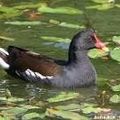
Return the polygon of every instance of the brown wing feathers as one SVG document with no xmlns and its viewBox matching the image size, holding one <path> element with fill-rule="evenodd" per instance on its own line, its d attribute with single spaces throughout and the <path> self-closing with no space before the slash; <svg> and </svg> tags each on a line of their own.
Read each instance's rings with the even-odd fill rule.
<svg viewBox="0 0 120 120">
<path fill-rule="evenodd" d="M 60 70 L 61 70 L 59 65 L 56 64 L 53 59 L 48 58 L 45 56 L 34 54 L 27 50 L 16 48 L 14 47 L 12 50 L 11 47 L 8 51 L 10 55 L 9 55 L 8 59 L 9 63 L 11 66 L 12 67 L 15 69 L 20 69 L 18 70 L 25 71 L 27 69 L 29 69 L 35 72 L 39 72 L 41 74 L 45 76 L 49 76 L 59 74 Z"/>
</svg>

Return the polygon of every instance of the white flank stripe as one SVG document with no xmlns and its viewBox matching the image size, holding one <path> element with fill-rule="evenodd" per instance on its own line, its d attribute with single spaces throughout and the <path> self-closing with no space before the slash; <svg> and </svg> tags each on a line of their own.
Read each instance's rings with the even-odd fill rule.
<svg viewBox="0 0 120 120">
<path fill-rule="evenodd" d="M 9 63 L 8 65 L 1 57 L 0 60 L 0 66 L 4 69 L 9 69 L 10 65 L 9 67 Z"/>
<path fill-rule="evenodd" d="M 28 69 L 25 71 L 26 75 L 30 76 L 31 75 L 29 71 L 29 69 Z"/>
<path fill-rule="evenodd" d="M 27 69 L 27 73 L 28 71 L 29 73 L 32 77 L 35 77 L 35 73 L 29 69 Z"/>
<path fill-rule="evenodd" d="M 1 53 L 3 53 L 7 55 L 9 55 L 9 53 L 5 50 L 2 48 L 0 48 Z"/>
<path fill-rule="evenodd" d="M 37 72 L 34 73 L 41 79 L 46 79 L 46 77 Z"/>
<path fill-rule="evenodd" d="M 33 77 L 33 79 L 37 77 L 39 80 L 39 78 L 42 79 L 52 79 L 54 77 L 52 76 L 44 76 L 41 74 L 37 72 L 34 72 L 29 69 L 28 68 L 25 72 L 27 76 L 31 77 L 29 78 Z"/>
</svg>

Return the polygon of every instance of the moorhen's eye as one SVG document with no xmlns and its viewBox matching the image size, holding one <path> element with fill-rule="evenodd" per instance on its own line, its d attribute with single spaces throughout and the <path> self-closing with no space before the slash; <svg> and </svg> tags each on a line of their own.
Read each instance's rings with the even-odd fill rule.
<svg viewBox="0 0 120 120">
<path fill-rule="evenodd" d="M 91 38 L 94 43 L 96 42 L 95 38 L 92 34 L 91 37 Z"/>
</svg>

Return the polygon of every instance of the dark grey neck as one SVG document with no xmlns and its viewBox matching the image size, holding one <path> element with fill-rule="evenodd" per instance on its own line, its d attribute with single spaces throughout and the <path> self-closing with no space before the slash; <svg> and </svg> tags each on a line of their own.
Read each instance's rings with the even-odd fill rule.
<svg viewBox="0 0 120 120">
<path fill-rule="evenodd" d="M 74 63 L 88 62 L 89 60 L 89 58 L 87 54 L 88 52 L 88 50 L 81 49 L 77 48 L 73 42 L 74 41 L 72 41 L 69 48 L 68 58 L 68 62 L 69 64 Z"/>
<path fill-rule="evenodd" d="M 88 62 L 89 60 L 89 58 L 87 54 L 89 52 L 86 50 L 80 50 L 82 51 L 78 50 L 76 51 L 69 51 L 69 52 L 68 56 L 69 54 L 68 63 L 75 63 Z"/>
</svg>

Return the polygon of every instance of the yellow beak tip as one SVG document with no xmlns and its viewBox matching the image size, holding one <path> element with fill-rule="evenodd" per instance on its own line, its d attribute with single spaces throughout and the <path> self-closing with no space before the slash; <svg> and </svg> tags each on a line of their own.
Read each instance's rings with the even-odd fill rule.
<svg viewBox="0 0 120 120">
<path fill-rule="evenodd" d="M 102 50 L 106 52 L 109 52 L 109 48 L 107 47 L 103 47 Z"/>
</svg>

